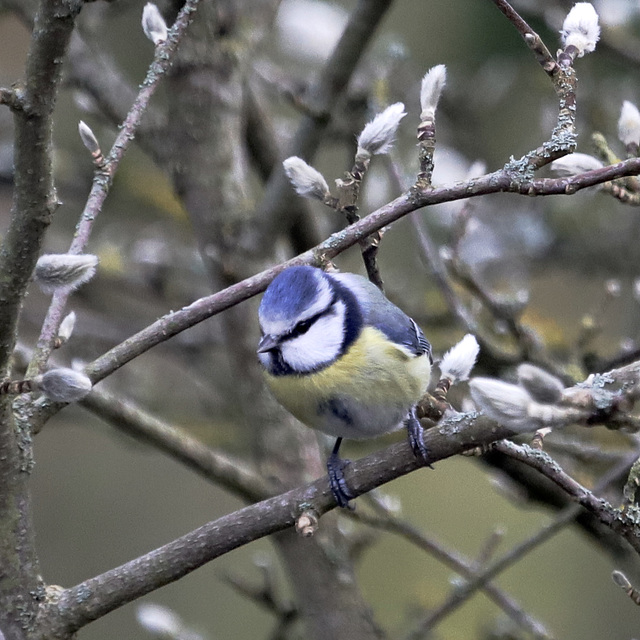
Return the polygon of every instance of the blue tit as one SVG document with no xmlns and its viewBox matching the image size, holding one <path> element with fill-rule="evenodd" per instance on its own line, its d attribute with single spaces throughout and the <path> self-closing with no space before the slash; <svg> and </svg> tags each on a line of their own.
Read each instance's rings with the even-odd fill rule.
<svg viewBox="0 0 640 640">
<path fill-rule="evenodd" d="M 348 273 L 327 273 L 311 266 L 295 266 L 282 271 L 267 288 L 259 308 L 259 320 L 262 336 L 257 350 L 268 385 L 276 399 L 291 413 L 308 426 L 338 438 L 326 465 L 332 491 L 338 505 L 346 508 L 353 495 L 342 476 L 345 462 L 337 456 L 342 439 L 367 439 L 395 430 L 403 424 L 407 427 L 411 446 L 415 454 L 428 462 L 421 426 L 415 414 L 415 405 L 427 390 L 432 362 L 431 346 L 415 322 L 387 299 L 377 287 L 361 276 Z"/>
</svg>

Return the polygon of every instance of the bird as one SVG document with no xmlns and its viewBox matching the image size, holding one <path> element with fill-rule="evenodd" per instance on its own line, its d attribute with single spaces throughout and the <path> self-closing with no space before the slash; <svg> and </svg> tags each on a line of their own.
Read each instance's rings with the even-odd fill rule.
<svg viewBox="0 0 640 640">
<path fill-rule="evenodd" d="M 429 460 L 415 406 L 427 389 L 433 360 L 431 346 L 416 322 L 385 297 L 378 287 L 360 275 L 343 272 L 328 273 L 316 267 L 301 265 L 286 268 L 277 275 L 267 288 L 259 306 L 258 317 L 261 334 L 257 350 L 267 384 L 277 401 L 304 424 L 337 439 L 327 462 L 328 477 L 334 499 L 340 507 L 351 508 L 349 502 L 355 495 L 345 482 L 343 470 L 349 462 L 338 457 L 342 439 L 371 439 L 405 425 L 413 453 L 427 464 Z"/>
</svg>

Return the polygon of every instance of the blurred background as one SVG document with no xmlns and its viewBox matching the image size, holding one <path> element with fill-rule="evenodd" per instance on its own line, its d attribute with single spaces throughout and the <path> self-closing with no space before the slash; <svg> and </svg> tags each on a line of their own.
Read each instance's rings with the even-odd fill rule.
<svg viewBox="0 0 640 640">
<path fill-rule="evenodd" d="M 397 1 L 389 11 L 352 79 L 348 93 L 313 162 L 331 184 L 352 166 L 353 143 L 364 122 L 386 105 L 401 99 L 407 110 L 392 157 L 408 186 L 418 167 L 414 134 L 418 122 L 420 77 L 432 66 L 445 63 L 449 77 L 437 115 L 436 186 L 498 169 L 513 156 L 518 158 L 548 139 L 558 111 L 552 85 L 514 29 L 489 0 Z M 463 206 L 469 219 L 456 246 L 457 254 L 477 280 L 499 299 L 518 306 L 520 318 L 576 380 L 637 350 L 640 331 L 640 220 L 638 211 L 592 189 L 567 197 L 528 198 L 503 194 L 433 207 L 413 214 L 444 255 L 454 242 Z M 127 561 L 242 506 L 242 502 L 149 447 L 133 440 L 80 407 L 67 407 L 35 439 L 34 506 L 38 548 L 46 582 L 70 586 Z M 88 362 L 159 317 L 213 291 L 193 225 L 171 181 L 146 148 L 135 147 L 126 155 L 88 248 L 101 259 L 97 277 L 71 299 L 79 320 L 70 344 L 56 355 L 64 366 Z M 213 446 L 241 455 L 248 453 L 247 429 L 260 429 L 260 416 L 240 416 L 221 323 L 215 318 L 177 336 L 129 364 L 101 384 Z M 640 573 L 575 528 L 567 528 L 501 575 L 496 582 L 560 639 L 631 638 L 640 634 L 640 611 L 610 579 L 611 570 L 621 568 L 636 578 Z M 554 512 L 528 504 L 496 471 L 471 458 L 456 458 L 386 485 L 382 493 L 401 506 L 401 516 L 473 561 L 497 529 L 501 533 L 498 556 L 551 521 Z M 253 55 L 251 77 L 269 105 L 276 139 L 286 148 L 300 116 L 290 97 L 318 74 L 356 3 L 285 0 Z M 276 625 L 272 614 L 230 586 L 228 577 L 256 585 L 272 570 L 284 600 L 292 596 L 269 539 L 237 550 L 143 599 L 169 607 L 201 638 L 269 638 Z M 596 52 L 577 61 L 579 151 L 592 154 L 591 133 L 602 132 L 615 152 L 625 157 L 615 132 L 623 100 L 640 101 L 640 3 L 632 0 L 595 1 L 604 34 Z M 401 637 L 424 610 L 438 606 L 455 587 L 457 578 L 448 568 L 397 537 L 373 534 L 357 567 L 363 593 L 390 636 Z M 71 74 L 59 98 L 54 136 L 57 183 L 61 203 L 47 238 L 46 252 L 65 252 L 92 183 L 92 163 L 76 132 L 79 119 L 88 122 L 106 151 L 116 135 L 113 120 Z M 463 335 L 437 289 L 412 221 L 406 217 L 386 231 L 378 256 L 388 296 L 419 321 L 439 357 Z M 93 55 L 102 56 L 134 89 L 141 83 L 154 51 L 140 29 L 143 0 L 87 3 L 79 20 L 81 37 Z M 438 627 L 431 638 L 527 638 L 504 622 L 504 615 L 481 592 Z M 0 1 L 0 82 L 4 87 L 22 78 L 30 35 L 25 22 Z M 553 52 L 559 45 L 558 31 L 572 2 L 513 2 Z M 152 637 L 136 621 L 136 602 L 86 627 L 78 635 L 85 640 Z M 375 159 L 365 181 L 360 208 L 363 216 L 399 195 L 384 160 Z M 6 228 L 11 207 L 11 116 L 0 110 L 0 227 Z M 23 312 L 20 341 L 33 346 L 50 299 L 33 286 Z M 567 434 L 604 450 L 632 449 L 632 437 L 600 429 Z M 320 238 L 344 225 L 332 211 L 314 203 L 309 215 Z M 461 290 L 471 309 L 508 351 L 512 347 L 504 327 Z M 372 443 L 347 445 L 346 454 L 357 458 L 402 436 L 396 435 Z M 335 261 L 342 269 L 362 272 L 360 253 L 354 248 Z M 255 299 L 238 308 L 257 337 Z M 576 465 L 567 469 L 587 486 L 593 479 L 592 469 Z M 346 536 L 360 535 L 361 526 L 341 517 Z M 249 189 L 254 204 L 261 202 L 259 181 L 254 174 Z M 168 100 L 162 89 L 155 100 L 158 107 Z"/>
</svg>

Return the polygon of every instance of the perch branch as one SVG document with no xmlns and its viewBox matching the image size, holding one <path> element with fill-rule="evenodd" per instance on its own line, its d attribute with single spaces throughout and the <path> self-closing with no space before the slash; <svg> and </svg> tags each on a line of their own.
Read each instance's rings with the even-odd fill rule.
<svg viewBox="0 0 640 640">
<path fill-rule="evenodd" d="M 321 515 L 335 507 L 327 479 L 323 478 L 310 484 L 252 505 L 207 524 L 152 552 L 63 592 L 58 599 L 45 605 L 46 628 L 70 633 L 110 611 L 182 576 L 225 553 L 256 539 L 293 526 L 298 516 L 305 511 Z M 437 428 L 425 432 L 426 445 L 434 462 L 476 447 L 486 445 L 509 436 L 511 431 L 474 412 L 445 418 Z M 345 470 L 345 478 L 356 497 L 420 467 L 424 464 L 413 455 L 407 442 L 402 442 L 350 464 Z M 564 480 L 568 491 L 586 508 L 630 543 L 635 552 L 640 553 L 640 540 L 637 535 L 638 526 L 632 517 L 607 505 L 585 489 Z M 431 625 L 445 615 L 524 553 L 552 535 L 562 525 L 554 523 L 502 559 L 498 560 L 456 592 L 454 602 L 430 617 Z M 600 392 L 602 385 L 627 383 L 626 387 L 634 394 L 640 385 L 640 362 L 618 371 L 610 372 L 606 377 L 590 378 L 591 384 L 583 383 L 578 389 L 579 393 Z M 566 522 L 572 520 L 581 508 L 575 504 L 565 513 Z M 617 465 L 616 476 L 622 473 Z M 628 470 L 631 459 L 624 464 Z"/>
<path fill-rule="evenodd" d="M 512 192 L 530 195 L 554 195 L 574 192 L 618 177 L 640 173 L 640 158 L 633 158 L 617 164 L 570 177 L 515 181 L 509 173 L 503 170 L 461 183 L 434 188 L 418 195 L 404 194 L 356 223 L 333 235 L 312 249 L 292 259 L 255 275 L 214 294 L 199 299 L 183 309 L 169 313 L 93 361 L 85 370 L 94 384 L 144 352 L 190 327 L 264 291 L 275 276 L 287 267 L 299 264 L 321 265 L 376 231 L 408 214 L 425 206 L 499 192 Z"/>
</svg>

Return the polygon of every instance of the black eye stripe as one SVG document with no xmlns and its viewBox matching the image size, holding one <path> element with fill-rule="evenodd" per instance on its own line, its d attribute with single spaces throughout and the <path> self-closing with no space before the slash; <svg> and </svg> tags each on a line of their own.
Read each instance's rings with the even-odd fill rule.
<svg viewBox="0 0 640 640">
<path fill-rule="evenodd" d="M 290 332 L 283 337 L 283 340 L 290 340 L 306 333 L 317 320 L 331 311 L 337 301 L 337 296 L 335 292 L 328 307 L 314 315 L 297 323 Z"/>
</svg>

